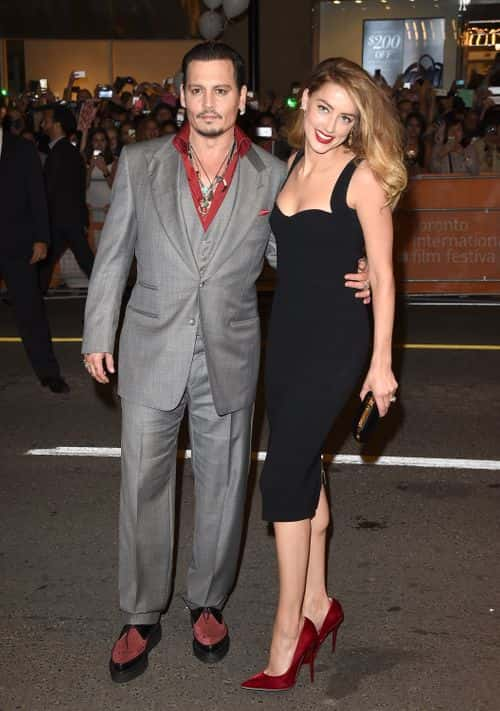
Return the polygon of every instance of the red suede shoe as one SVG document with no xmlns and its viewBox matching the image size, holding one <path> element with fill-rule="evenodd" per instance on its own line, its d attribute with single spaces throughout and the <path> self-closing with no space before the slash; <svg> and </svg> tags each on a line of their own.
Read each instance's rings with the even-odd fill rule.
<svg viewBox="0 0 500 711">
<path fill-rule="evenodd" d="M 191 618 L 193 633 L 193 651 L 195 656 L 201 661 L 205 663 L 217 663 L 225 657 L 229 649 L 230 642 L 227 625 L 225 623 L 221 611 L 212 607 L 201 607 L 191 610 Z"/>
<path fill-rule="evenodd" d="M 304 618 L 304 622 L 289 669 L 284 674 L 278 675 L 269 675 L 264 672 L 259 673 L 247 680 L 241 684 L 242 688 L 249 690 L 271 692 L 277 692 L 289 690 L 294 686 L 302 664 L 309 664 L 311 682 L 314 682 L 314 664 L 315 652 L 318 646 L 318 637 L 316 629 L 313 623 L 308 618 Z"/>
<path fill-rule="evenodd" d="M 110 673 L 113 681 L 119 683 L 127 682 L 143 674 L 148 665 L 148 653 L 161 641 L 161 626 L 159 622 L 153 625 L 125 625 L 121 631 L 118 639 L 114 644 L 109 664 Z"/>
</svg>

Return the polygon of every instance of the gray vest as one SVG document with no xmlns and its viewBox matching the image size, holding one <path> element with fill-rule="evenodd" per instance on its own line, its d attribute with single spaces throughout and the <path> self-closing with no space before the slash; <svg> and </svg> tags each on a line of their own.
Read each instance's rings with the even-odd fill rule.
<svg viewBox="0 0 500 711">
<path fill-rule="evenodd" d="M 205 231 L 194 203 L 184 167 L 181 164 L 178 186 L 178 193 L 180 197 L 180 207 L 185 231 L 188 236 L 202 280 L 207 266 L 223 237 L 234 208 L 238 191 L 240 169 L 239 171 L 239 160 L 234 175 L 226 195 L 208 229 Z M 201 335 L 201 320 L 197 317 L 199 328 L 197 335 Z"/>
</svg>

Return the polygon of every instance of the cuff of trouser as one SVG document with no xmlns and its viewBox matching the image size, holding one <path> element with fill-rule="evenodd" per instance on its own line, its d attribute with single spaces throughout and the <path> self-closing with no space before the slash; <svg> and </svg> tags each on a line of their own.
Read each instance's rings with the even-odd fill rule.
<svg viewBox="0 0 500 711">
<path fill-rule="evenodd" d="M 189 600 L 183 596 L 183 600 L 186 606 L 190 610 L 195 610 L 200 608 L 211 607 L 221 611 L 226 603 L 228 595 L 214 603 L 210 602 L 194 602 Z"/>
<path fill-rule="evenodd" d="M 160 617 L 160 612 L 150 612 L 146 613 L 127 613 L 127 623 L 133 625 L 138 625 L 143 624 L 147 625 L 151 624 L 155 624 L 159 621 Z"/>
</svg>

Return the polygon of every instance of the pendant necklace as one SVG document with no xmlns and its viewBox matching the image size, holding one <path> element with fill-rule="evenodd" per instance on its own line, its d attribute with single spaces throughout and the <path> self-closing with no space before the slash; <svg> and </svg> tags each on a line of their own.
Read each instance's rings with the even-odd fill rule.
<svg viewBox="0 0 500 711">
<path fill-rule="evenodd" d="M 236 144 L 233 140 L 233 144 L 221 163 L 212 182 L 199 157 L 190 142 L 188 146 L 188 155 L 195 170 L 202 195 L 198 205 L 198 210 L 202 216 L 206 216 L 210 209 L 217 187 L 221 182 L 227 189 L 227 183 L 224 177 L 228 166 L 233 156 Z M 204 184 L 200 176 L 200 171 L 200 167 L 209 185 Z"/>
</svg>

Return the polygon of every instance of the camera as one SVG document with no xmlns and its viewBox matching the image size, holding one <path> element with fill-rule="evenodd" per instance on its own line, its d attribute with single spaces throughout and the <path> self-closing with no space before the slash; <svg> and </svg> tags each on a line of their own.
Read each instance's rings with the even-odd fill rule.
<svg viewBox="0 0 500 711">
<path fill-rule="evenodd" d="M 98 98 L 101 99 L 111 99 L 113 95 L 113 90 L 111 87 L 107 86 L 101 86 L 98 91 Z"/>
<path fill-rule="evenodd" d="M 176 115 L 176 120 L 175 118 L 176 123 L 179 128 L 183 125 L 185 118 L 185 111 L 183 108 L 179 108 Z"/>
<path fill-rule="evenodd" d="M 93 157 L 96 158 L 102 156 L 102 152 L 100 150 L 96 149 L 94 149 L 93 152 Z"/>
<path fill-rule="evenodd" d="M 411 89 L 412 85 L 411 82 L 404 82 L 403 84 L 403 88 L 406 89 Z"/>
<path fill-rule="evenodd" d="M 48 80 L 45 78 L 41 78 L 39 81 L 40 91 L 43 93 L 47 91 L 48 89 Z"/>
<path fill-rule="evenodd" d="M 73 71 L 73 76 L 75 79 L 86 78 L 86 71 L 83 70 Z"/>
<path fill-rule="evenodd" d="M 272 138 L 273 131 L 272 127 L 268 126 L 260 126 L 256 127 L 255 132 L 256 137 L 261 138 Z"/>
</svg>

